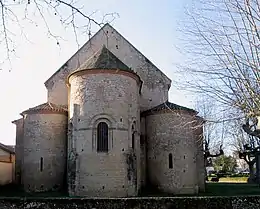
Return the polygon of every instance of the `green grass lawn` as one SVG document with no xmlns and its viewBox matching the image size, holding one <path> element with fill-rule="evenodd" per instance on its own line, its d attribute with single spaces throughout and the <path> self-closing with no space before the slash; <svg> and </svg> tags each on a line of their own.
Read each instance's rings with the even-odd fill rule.
<svg viewBox="0 0 260 209">
<path fill-rule="evenodd" d="M 224 177 L 226 178 L 221 178 L 220 177 L 219 182 L 224 183 L 222 182 L 231 183 L 247 183 L 247 181 L 248 177 Z"/>
<path fill-rule="evenodd" d="M 260 195 L 260 189 L 259 185 L 255 184 L 239 183 L 207 183 L 206 186 L 206 190 L 204 193 L 200 193 L 200 196 L 232 196 L 251 195 Z"/>
<path fill-rule="evenodd" d="M 223 177 L 219 179 L 220 184 L 221 183 L 225 183 L 223 182 L 228 183 L 247 183 L 247 181 L 248 177 Z M 212 177 L 209 177 L 209 181 L 210 181 Z"/>
</svg>

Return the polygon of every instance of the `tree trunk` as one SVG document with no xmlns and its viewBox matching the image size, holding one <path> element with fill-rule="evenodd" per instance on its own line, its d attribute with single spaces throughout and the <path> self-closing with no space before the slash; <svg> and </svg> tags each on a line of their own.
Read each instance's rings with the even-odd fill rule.
<svg viewBox="0 0 260 209">
<path fill-rule="evenodd" d="M 204 156 L 204 167 L 205 177 L 205 181 L 208 181 L 207 168 L 206 170 L 207 164 L 207 160 Z"/>
<path fill-rule="evenodd" d="M 251 184 L 255 183 L 255 178 L 254 171 L 253 167 L 254 169 L 254 163 L 252 162 L 250 162 L 248 163 L 250 175 L 247 181 L 250 185 Z"/>
<path fill-rule="evenodd" d="M 256 180 L 255 178 L 256 183 L 260 184 L 260 152 L 257 152 L 256 157 L 255 155 L 256 161 L 256 178 L 255 176 Z"/>
</svg>

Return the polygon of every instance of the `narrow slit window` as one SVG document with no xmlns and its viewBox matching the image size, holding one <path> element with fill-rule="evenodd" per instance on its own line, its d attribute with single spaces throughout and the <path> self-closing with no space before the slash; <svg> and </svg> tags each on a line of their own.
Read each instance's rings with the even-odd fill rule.
<svg viewBox="0 0 260 209">
<path fill-rule="evenodd" d="M 40 170 L 42 173 L 43 169 L 43 157 L 41 157 L 40 162 Z"/>
<path fill-rule="evenodd" d="M 100 122 L 97 127 L 97 151 L 100 152 L 108 152 L 108 125 L 104 122 Z"/>
<path fill-rule="evenodd" d="M 135 135 L 134 126 L 132 126 L 132 149 L 135 149 Z"/>
<path fill-rule="evenodd" d="M 135 149 L 135 135 L 133 131 L 132 136 L 132 149 Z"/>
<path fill-rule="evenodd" d="M 172 169 L 173 167 L 173 163 L 172 154 L 170 152 L 169 157 L 169 169 Z"/>
</svg>

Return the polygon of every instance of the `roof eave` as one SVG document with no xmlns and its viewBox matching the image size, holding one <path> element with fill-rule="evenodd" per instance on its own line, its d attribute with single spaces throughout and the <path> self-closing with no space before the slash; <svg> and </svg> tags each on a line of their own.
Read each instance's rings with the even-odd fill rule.
<svg viewBox="0 0 260 209">
<path fill-rule="evenodd" d="M 15 154 L 15 151 L 11 150 L 5 145 L 1 143 L 0 144 L 0 148 L 7 152 L 12 153 L 10 154 Z"/>
</svg>

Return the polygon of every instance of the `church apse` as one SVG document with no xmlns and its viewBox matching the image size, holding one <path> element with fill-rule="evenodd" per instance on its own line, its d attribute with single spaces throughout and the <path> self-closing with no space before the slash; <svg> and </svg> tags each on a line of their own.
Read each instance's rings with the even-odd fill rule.
<svg viewBox="0 0 260 209">
<path fill-rule="evenodd" d="M 78 155 L 76 166 L 77 183 L 75 195 L 94 196 L 136 196 L 137 188 L 137 183 L 133 180 L 128 178 L 129 172 L 129 162 L 125 155 L 130 149 L 132 152 L 132 122 L 133 118 L 137 121 L 136 124 L 139 124 L 140 117 L 139 102 L 140 78 L 104 47 L 90 60 L 69 76 L 68 80 L 70 99 L 69 107 L 77 104 L 78 113 L 70 116 L 74 122 L 73 127 L 74 132 L 71 140 L 76 143 L 75 148 Z"/>
</svg>

